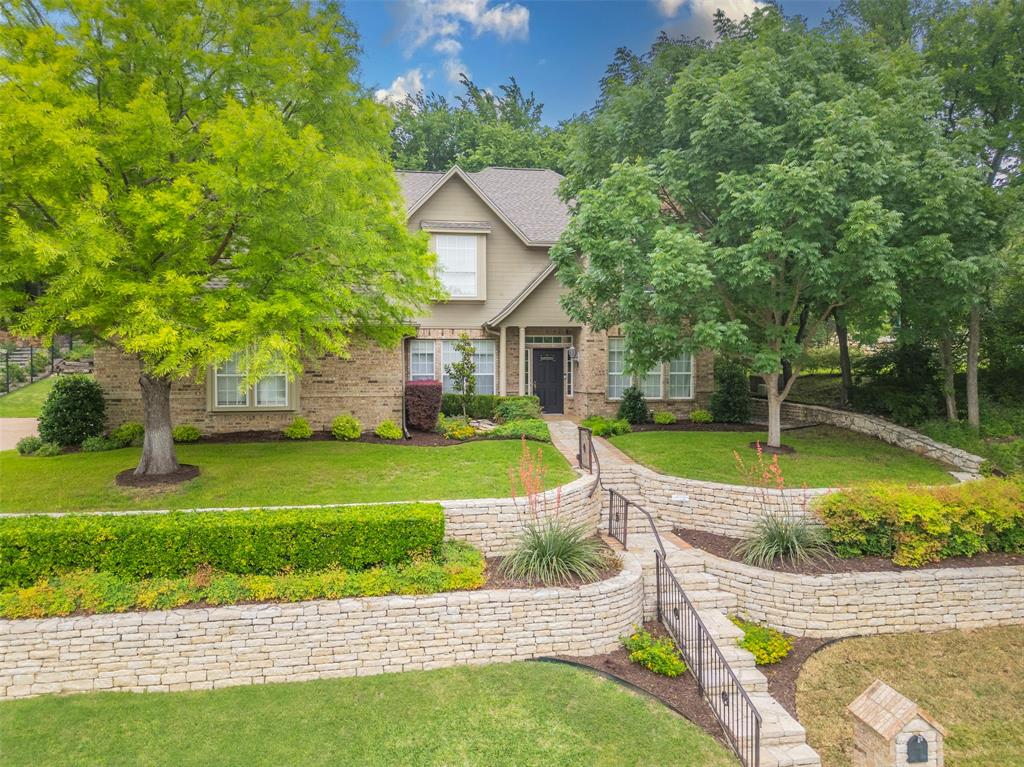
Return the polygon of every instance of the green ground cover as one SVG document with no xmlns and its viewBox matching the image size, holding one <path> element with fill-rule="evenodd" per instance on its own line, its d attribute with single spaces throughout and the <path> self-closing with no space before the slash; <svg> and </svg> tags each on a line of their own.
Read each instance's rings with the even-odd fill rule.
<svg viewBox="0 0 1024 767">
<path fill-rule="evenodd" d="M 0 397 L 0 418 L 11 417 L 38 417 L 42 405 L 57 379 L 54 375 L 28 385 Z"/>
<path fill-rule="evenodd" d="M 567 667 L 537 663 L 515 663 L 298 683 L 239 687 L 213 691 L 151 694 L 107 693 L 27 699 L 0 704 L 0 765 L 184 767 L 256 767 L 263 765 L 419 767 L 457 765 L 576 767 L 663 766 L 725 767 L 738 764 L 730 753 L 700 729 L 660 704 L 594 674 Z"/>
<path fill-rule="evenodd" d="M 510 495 L 509 470 L 518 466 L 522 449 L 519 440 L 493 440 L 441 447 L 429 447 L 333 442 L 288 442 L 178 445 L 179 461 L 200 466 L 200 477 L 170 489 L 131 489 L 115 486 L 115 474 L 138 463 L 138 447 L 98 453 L 77 453 L 48 458 L 19 456 L 15 451 L 0 452 L 0 512 L 92 511 L 122 509 L 263 506 L 499 497 Z M 530 443 L 531 452 L 542 451 L 548 488 L 571 481 L 575 475 L 562 455 L 551 445 Z"/>
<path fill-rule="evenodd" d="M 779 461 L 788 487 L 831 487 L 878 481 L 930 484 L 948 483 L 953 481 L 946 468 L 938 463 L 864 435 L 831 427 L 819 426 L 783 432 L 783 443 L 796 449 L 793 455 L 780 455 Z M 756 461 L 756 455 L 749 445 L 753 440 L 767 441 L 765 432 L 719 432 L 661 431 L 657 432 L 639 432 L 613 437 L 611 442 L 635 460 L 661 473 L 693 479 L 735 484 L 744 483 L 733 453 L 737 453 L 747 462 Z"/>
</svg>

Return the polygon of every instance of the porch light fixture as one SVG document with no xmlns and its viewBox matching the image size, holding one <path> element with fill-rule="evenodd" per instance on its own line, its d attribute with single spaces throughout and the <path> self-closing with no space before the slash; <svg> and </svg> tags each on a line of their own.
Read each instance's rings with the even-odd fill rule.
<svg viewBox="0 0 1024 767">
<path fill-rule="evenodd" d="M 579 354 L 577 350 L 571 343 L 567 350 L 568 359 L 573 362 L 578 361 Z"/>
</svg>

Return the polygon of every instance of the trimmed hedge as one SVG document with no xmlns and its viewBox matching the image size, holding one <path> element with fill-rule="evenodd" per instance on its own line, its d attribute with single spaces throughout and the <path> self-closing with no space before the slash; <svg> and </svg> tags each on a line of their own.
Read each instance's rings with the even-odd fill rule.
<svg viewBox="0 0 1024 767">
<path fill-rule="evenodd" d="M 546 422 L 537 418 L 521 419 L 509 421 L 498 426 L 486 434 L 488 437 L 499 438 L 520 437 L 543 442 L 551 442 L 550 430 Z"/>
<path fill-rule="evenodd" d="M 467 416 L 472 419 L 500 420 L 504 418 L 510 420 L 539 415 L 540 411 L 539 397 L 533 396 L 506 396 L 483 394 L 477 394 L 471 398 L 467 411 Z M 462 416 L 462 396 L 457 394 L 445 393 L 442 398 L 441 411 L 446 416 Z"/>
<path fill-rule="evenodd" d="M 405 386 L 406 413 L 408 426 L 413 429 L 423 432 L 430 432 L 435 429 L 441 409 L 442 399 L 442 383 L 435 380 L 408 381 Z"/>
<path fill-rule="evenodd" d="M 835 551 L 840 557 L 877 556 L 890 558 L 897 565 L 914 567 L 954 556 L 970 556 L 985 551 L 1024 553 L 1024 478 L 1003 480 L 993 478 L 950 486 L 928 487 L 876 484 L 827 495 L 817 501 L 815 508 L 825 521 Z"/>
<path fill-rule="evenodd" d="M 136 580 L 101 572 L 81 571 L 42 580 L 28 587 L 10 587 L 0 591 L 0 617 L 12 619 L 60 616 L 76 613 L 113 613 L 131 610 L 169 609 L 198 604 L 225 605 L 246 602 L 291 602 L 315 599 L 335 599 L 396 594 L 408 595 L 477 589 L 485 584 L 485 560 L 479 551 L 462 542 L 445 542 L 436 547 L 433 556 L 418 558 L 408 563 L 358 570 L 335 569 L 268 575 L 240 575 L 203 569 L 182 578 L 156 578 Z"/>
<path fill-rule="evenodd" d="M 275 574 L 287 569 L 295 572 L 340 568 L 359 569 L 378 564 L 393 564 L 407 561 L 413 553 L 438 545 L 444 538 L 444 515 L 439 504 L 400 504 L 295 510 L 267 510 L 124 515 L 70 515 L 62 517 L 27 516 L 0 520 L 0 584 L 26 586 L 43 578 L 77 570 L 94 570 L 131 578 L 186 576 L 202 565 L 237 574 Z"/>
</svg>

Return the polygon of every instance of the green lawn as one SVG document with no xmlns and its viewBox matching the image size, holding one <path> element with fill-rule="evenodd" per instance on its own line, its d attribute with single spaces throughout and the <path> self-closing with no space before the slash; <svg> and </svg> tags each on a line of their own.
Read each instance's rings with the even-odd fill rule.
<svg viewBox="0 0 1024 767">
<path fill-rule="evenodd" d="M 778 457 L 788 487 L 829 487 L 876 481 L 932 484 L 949 483 L 954 481 L 942 465 L 867 436 L 836 428 L 820 426 L 782 432 L 783 444 L 795 447 L 796 453 Z M 661 473 L 693 479 L 735 484 L 743 482 L 735 461 L 734 450 L 748 463 L 756 459 L 755 452 L 747 446 L 754 440 L 767 441 L 765 432 L 708 432 L 662 431 L 631 433 L 612 438 L 612 443 L 635 460 Z"/>
<path fill-rule="evenodd" d="M 52 458 L 24 457 L 13 451 L 0 452 L 0 512 L 21 512 L 238 506 L 260 506 L 499 497 L 510 496 L 509 469 L 518 466 L 522 447 L 518 440 L 496 440 L 433 448 L 344 442 L 291 442 L 178 445 L 179 461 L 200 466 L 200 477 L 169 490 L 118 488 L 113 481 L 117 473 L 137 464 L 140 449 L 130 448 L 106 452 L 68 454 Z M 551 445 L 530 442 L 531 451 L 542 449 L 549 487 L 572 481 L 574 474 L 563 456 Z"/>
<path fill-rule="evenodd" d="M 150 694 L 110 693 L 38 698 L 0 704 L 0 765 L 183 767 L 254 767 L 258 765 L 335 766 L 522 765 L 611 767 L 617 765 L 720 767 L 737 764 L 732 755 L 700 729 L 660 704 L 596 675 L 568 667 L 537 663 L 516 663 L 310 682 L 230 688 L 218 691 Z"/>
<path fill-rule="evenodd" d="M 56 376 L 51 376 L 40 381 L 30 384 L 10 393 L 0 397 L 0 418 L 7 417 L 38 417 L 42 405 L 56 380 Z"/>
<path fill-rule="evenodd" d="M 905 634 L 849 639 L 827 647 L 809 659 L 800 674 L 797 685 L 797 708 L 800 722 L 806 727 L 809 744 L 821 754 L 825 767 L 850 767 L 852 754 L 852 724 L 845 708 L 878 677 L 919 704 L 950 732 L 945 741 L 946 764 L 958 767 L 1024 767 L 1024 708 L 1021 704 L 1024 687 L 1024 633 L 1018 625 L 969 631 Z"/>
</svg>

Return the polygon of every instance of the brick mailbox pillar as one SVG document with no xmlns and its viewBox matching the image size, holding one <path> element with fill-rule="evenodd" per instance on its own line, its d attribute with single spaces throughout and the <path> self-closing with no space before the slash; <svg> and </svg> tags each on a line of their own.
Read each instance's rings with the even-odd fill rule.
<svg viewBox="0 0 1024 767">
<path fill-rule="evenodd" d="M 916 704 L 882 681 L 876 679 L 869 688 L 847 707 L 854 720 L 854 740 L 853 767 L 944 767 L 943 740 L 946 734 L 945 729 Z"/>
</svg>

